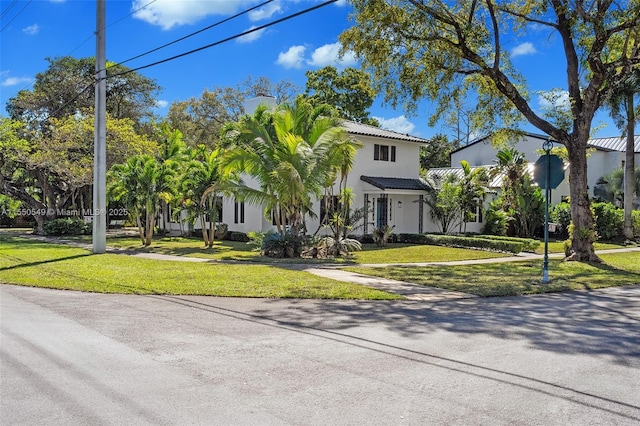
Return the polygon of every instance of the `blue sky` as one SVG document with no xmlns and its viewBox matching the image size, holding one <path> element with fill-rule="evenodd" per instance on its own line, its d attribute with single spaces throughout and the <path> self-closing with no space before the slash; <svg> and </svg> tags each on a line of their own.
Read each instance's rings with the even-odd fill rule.
<svg viewBox="0 0 640 426">
<path fill-rule="evenodd" d="M 163 116 L 172 102 L 200 96 L 204 90 L 219 86 L 235 86 L 249 77 L 267 76 L 272 82 L 289 80 L 303 88 L 306 81 L 305 72 L 331 64 L 339 68 L 359 65 L 351 54 L 338 59 L 338 35 L 352 24 L 348 17 L 352 10 L 345 0 L 336 3 L 268 28 L 170 62 L 141 70 L 141 74 L 154 79 L 163 87 L 157 112 Z M 95 55 L 95 0 L 1 0 L 0 45 L 0 114 L 5 115 L 6 101 L 21 89 L 31 89 L 35 74 L 47 69 L 46 57 L 66 56 L 85 57 Z M 259 0 L 106 0 L 107 60 L 120 62 L 172 41 L 263 2 Z M 551 33 L 533 31 L 528 38 L 507 40 L 505 46 L 510 51 L 515 66 L 523 72 L 532 91 L 564 90 L 564 61 L 557 38 Z M 322 0 L 276 0 L 262 8 L 164 49 L 125 64 L 132 69 L 210 44 L 318 4 Z M 380 98 L 370 111 L 386 128 L 427 138 L 446 129 L 439 126 L 427 127 L 428 118 L 434 107 L 427 102 L 423 102 L 416 116 L 408 116 L 401 108 L 395 109 L 384 105 Z M 594 127 L 601 123 L 609 124 L 597 132 L 597 136 L 611 136 L 619 134 L 604 112 L 593 122 Z M 541 109 L 543 101 L 535 93 L 532 98 L 533 109 Z M 525 130 L 540 133 L 532 126 L 522 126 Z"/>
</svg>

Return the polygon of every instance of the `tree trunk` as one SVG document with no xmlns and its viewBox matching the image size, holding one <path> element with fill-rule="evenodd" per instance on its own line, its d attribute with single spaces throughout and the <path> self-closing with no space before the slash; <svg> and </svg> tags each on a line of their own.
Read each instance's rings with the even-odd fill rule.
<svg viewBox="0 0 640 426">
<path fill-rule="evenodd" d="M 216 219 L 212 218 L 213 220 L 209 224 L 209 237 L 207 243 L 206 241 L 207 245 L 208 248 L 212 248 L 215 237 L 215 220 Z"/>
<path fill-rule="evenodd" d="M 146 217 L 146 221 L 145 238 L 144 245 L 147 246 L 151 245 L 152 241 L 155 224 L 155 212 L 153 209 L 147 208 Z"/>
<path fill-rule="evenodd" d="M 576 131 L 570 139 L 565 144 L 568 150 L 570 166 L 570 196 L 571 216 L 573 224 L 573 232 L 571 238 L 573 253 L 564 260 L 602 263 L 601 259 L 595 254 L 593 243 L 595 239 L 595 234 L 593 216 L 590 206 L 587 178 L 587 163 L 586 148 L 589 135 L 589 130 L 587 126 Z"/>
<path fill-rule="evenodd" d="M 624 183 L 624 224 L 623 233 L 626 239 L 632 240 L 634 236 L 633 234 L 632 215 L 635 184 L 635 158 L 634 156 L 635 126 L 634 95 L 632 92 L 627 99 L 627 136 L 625 156 Z"/>
<path fill-rule="evenodd" d="M 205 246 L 206 248 L 208 244 L 208 233 L 206 223 L 206 215 L 201 213 L 200 218 L 202 230 L 202 235 Z"/>
<path fill-rule="evenodd" d="M 137 228 L 138 226 L 139 237 L 143 246 L 145 243 L 145 238 L 143 225 L 141 219 L 141 213 L 136 207 L 135 211 L 136 219 Z"/>
</svg>

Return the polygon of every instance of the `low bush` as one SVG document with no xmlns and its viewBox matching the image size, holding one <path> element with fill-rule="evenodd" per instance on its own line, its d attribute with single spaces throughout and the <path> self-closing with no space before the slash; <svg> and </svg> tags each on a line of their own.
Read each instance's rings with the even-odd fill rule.
<svg viewBox="0 0 640 426">
<path fill-rule="evenodd" d="M 509 240 L 493 239 L 478 237 L 471 237 L 444 235 L 422 234 L 398 234 L 398 242 L 417 244 L 426 244 L 456 247 L 472 248 L 505 252 L 509 252 L 515 254 L 522 252 L 524 245 L 522 242 Z"/>
<path fill-rule="evenodd" d="M 248 242 L 251 240 L 250 239 L 247 234 L 237 231 L 228 231 L 225 237 L 225 240 L 231 241 L 244 242 Z"/>
<path fill-rule="evenodd" d="M 559 228 L 557 232 L 561 238 L 568 238 L 569 232 L 568 232 L 571 221 L 571 215 L 570 204 L 565 202 L 561 202 L 553 206 L 550 210 L 550 216 L 551 222 L 558 224 Z"/>
<path fill-rule="evenodd" d="M 47 221 L 43 226 L 44 234 L 50 236 L 79 235 L 90 233 L 91 227 L 83 219 L 75 218 L 59 218 Z"/>
<path fill-rule="evenodd" d="M 535 253 L 538 248 L 540 247 L 541 243 L 538 239 L 523 238 L 511 237 L 491 235 L 482 235 L 478 238 L 506 241 L 522 242 L 523 246 L 522 251 L 526 252 Z"/>
<path fill-rule="evenodd" d="M 599 239 L 609 241 L 619 239 L 623 237 L 624 218 L 624 214 L 623 210 L 610 203 L 602 202 L 591 203 L 595 219 L 595 230 L 597 233 Z"/>
</svg>

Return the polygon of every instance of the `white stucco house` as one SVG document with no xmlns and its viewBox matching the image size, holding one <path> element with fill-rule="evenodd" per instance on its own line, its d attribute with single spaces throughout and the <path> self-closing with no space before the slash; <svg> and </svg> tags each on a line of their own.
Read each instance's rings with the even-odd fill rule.
<svg viewBox="0 0 640 426">
<path fill-rule="evenodd" d="M 348 134 L 362 143 L 363 147 L 357 151 L 352 169 L 347 180 L 347 186 L 352 189 L 354 196 L 353 210 L 367 206 L 368 216 L 358 234 L 370 234 L 374 228 L 386 225 L 395 226 L 394 233 L 414 233 L 425 232 L 425 204 L 421 202 L 427 186 L 420 180 L 419 172 L 420 168 L 419 159 L 420 147 L 429 144 L 428 140 L 367 125 L 346 121 L 343 125 Z M 222 206 L 222 222 L 228 224 L 229 230 L 242 232 L 257 231 L 264 232 L 275 228 L 274 223 L 264 216 L 264 206 L 252 205 L 231 199 L 225 199 Z M 306 218 L 307 231 L 313 234 L 320 224 L 321 199 L 316 201 L 314 210 L 318 218 Z M 250 184 L 250 180 L 245 177 L 245 183 Z"/>
<path fill-rule="evenodd" d="M 422 201 L 427 187 L 420 177 L 420 148 L 430 142 L 425 139 L 350 121 L 346 121 L 342 124 L 349 135 L 362 143 L 363 147 L 357 151 L 352 169 L 347 180 L 347 186 L 352 189 L 354 197 L 352 209 L 362 208 L 366 206 L 368 214 L 366 219 L 356 234 L 370 234 L 374 228 L 386 225 L 394 227 L 394 233 L 417 233 L 435 231 L 435 227 L 429 225 L 425 205 Z M 250 204 L 230 197 L 219 197 L 218 222 L 226 224 L 229 231 L 248 232 L 264 232 L 275 229 L 275 223 L 269 218 L 265 217 L 263 206 Z M 261 103 L 273 108 L 276 104 L 275 98 L 267 96 L 260 96 L 249 100 L 245 104 L 245 112 L 251 114 Z M 317 218 L 306 218 L 307 233 L 314 233 L 320 225 L 322 200 L 318 198 L 313 205 Z M 168 224 L 169 230 L 175 233 L 180 232 L 180 223 L 173 222 Z M 244 175 L 243 180 L 248 185 L 259 185 L 251 177 Z M 198 229 L 202 226 L 197 222 L 194 229 Z"/>
</svg>

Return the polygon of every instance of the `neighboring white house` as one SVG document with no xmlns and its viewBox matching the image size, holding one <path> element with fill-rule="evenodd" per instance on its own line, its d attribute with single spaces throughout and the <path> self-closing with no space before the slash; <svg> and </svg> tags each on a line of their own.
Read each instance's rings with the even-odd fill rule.
<svg viewBox="0 0 640 426">
<path fill-rule="evenodd" d="M 594 138 L 589 141 L 589 147 L 594 149 L 590 152 L 587 162 L 587 175 L 590 197 L 594 196 L 594 187 L 599 178 L 624 165 L 625 155 L 626 139 L 618 137 L 610 138 Z M 428 174 L 429 178 L 437 177 L 441 178 L 448 174 L 462 175 L 461 161 L 467 161 L 472 168 L 485 167 L 490 168 L 496 165 L 498 149 L 492 145 L 490 137 L 484 137 L 476 140 L 465 146 L 458 149 L 451 154 L 451 168 L 429 169 Z M 529 163 L 529 172 L 533 177 L 533 166 L 543 153 L 543 144 L 550 138 L 545 135 L 530 133 L 524 133 L 522 137 L 514 143 L 509 144 L 522 154 Z M 552 190 L 550 204 L 556 204 L 566 199 L 569 195 L 569 173 L 567 164 L 565 179 L 556 189 Z M 482 218 L 479 213 L 476 217 L 476 223 L 468 223 L 466 229 L 470 232 L 480 232 L 483 226 Z M 495 195 L 502 184 L 502 177 L 498 176 L 489 184 L 489 189 L 493 191 Z M 640 166 L 640 136 L 635 137 L 635 164 Z M 554 142 L 553 147 L 562 146 Z M 485 206 L 492 200 L 487 199 Z"/>
<path fill-rule="evenodd" d="M 624 166 L 625 156 L 626 139 L 619 137 L 589 139 L 588 146 L 594 150 L 589 154 L 587 161 L 587 176 L 590 196 L 594 196 L 593 189 L 598 179 L 616 169 Z M 466 160 L 472 167 L 495 165 L 498 149 L 492 145 L 490 136 L 476 140 L 468 145 L 458 149 L 451 154 L 451 167 L 457 167 L 462 160 Z M 543 143 L 550 138 L 545 135 L 526 133 L 513 146 L 522 153 L 529 163 L 533 165 L 543 152 Z M 640 136 L 635 137 L 635 164 L 640 166 Z M 562 186 L 557 189 L 562 196 L 568 196 L 568 185 L 566 185 L 566 195 Z M 563 146 L 556 143 L 553 147 Z M 568 170 L 566 174 L 568 180 Z"/>
</svg>

